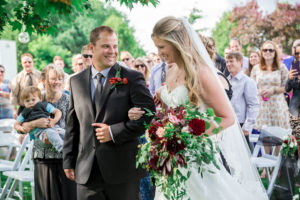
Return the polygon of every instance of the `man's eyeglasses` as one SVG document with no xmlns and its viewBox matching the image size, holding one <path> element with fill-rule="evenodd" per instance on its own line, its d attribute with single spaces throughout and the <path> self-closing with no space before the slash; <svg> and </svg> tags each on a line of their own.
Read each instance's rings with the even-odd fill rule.
<svg viewBox="0 0 300 200">
<path fill-rule="evenodd" d="M 0 73 L 5 73 L 5 71 L 1 70 Z"/>
<path fill-rule="evenodd" d="M 295 52 L 296 57 L 297 56 L 300 55 L 300 52 Z"/>
<path fill-rule="evenodd" d="M 143 68 L 146 66 L 143 64 L 138 64 L 133 67 L 138 68 L 140 67 Z"/>
<path fill-rule="evenodd" d="M 84 59 L 85 58 L 89 58 L 88 57 L 92 58 L 94 56 L 87 54 L 83 54 Z"/>
<path fill-rule="evenodd" d="M 123 62 L 128 61 L 129 61 L 130 58 L 126 58 L 122 59 Z"/>
<path fill-rule="evenodd" d="M 262 51 L 266 53 L 267 52 L 273 53 L 275 50 L 273 49 L 263 49 Z"/>
</svg>

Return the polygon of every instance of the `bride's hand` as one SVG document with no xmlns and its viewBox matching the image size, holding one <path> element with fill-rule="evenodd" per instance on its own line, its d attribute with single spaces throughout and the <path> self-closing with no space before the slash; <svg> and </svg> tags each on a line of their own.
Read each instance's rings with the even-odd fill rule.
<svg viewBox="0 0 300 200">
<path fill-rule="evenodd" d="M 131 108 L 128 112 L 128 116 L 130 120 L 136 120 L 140 119 L 145 112 L 146 111 L 144 111 L 140 108 L 135 107 Z"/>
<path fill-rule="evenodd" d="M 162 104 L 162 102 L 160 96 L 162 88 L 161 86 L 159 89 L 155 91 L 154 99 L 154 103 L 157 105 Z"/>
</svg>

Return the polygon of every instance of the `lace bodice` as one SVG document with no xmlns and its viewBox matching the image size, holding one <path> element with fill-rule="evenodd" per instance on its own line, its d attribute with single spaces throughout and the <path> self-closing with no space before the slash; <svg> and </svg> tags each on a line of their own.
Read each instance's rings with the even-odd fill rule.
<svg viewBox="0 0 300 200">
<path fill-rule="evenodd" d="M 169 93 L 168 88 L 167 90 L 167 85 L 164 85 L 161 92 L 160 96 L 163 102 L 169 107 L 176 107 L 180 105 L 182 105 L 186 103 L 188 99 L 188 92 L 187 88 L 183 85 L 178 86 Z M 206 111 L 207 106 L 205 105 L 203 101 L 200 101 L 200 111 L 202 112 Z"/>
<path fill-rule="evenodd" d="M 169 92 L 167 88 L 167 85 L 164 85 L 162 90 L 160 96 L 163 102 L 169 107 L 176 107 L 180 105 L 185 104 L 188 99 L 188 92 L 187 88 L 183 85 L 181 85 L 172 90 L 169 94 Z"/>
</svg>

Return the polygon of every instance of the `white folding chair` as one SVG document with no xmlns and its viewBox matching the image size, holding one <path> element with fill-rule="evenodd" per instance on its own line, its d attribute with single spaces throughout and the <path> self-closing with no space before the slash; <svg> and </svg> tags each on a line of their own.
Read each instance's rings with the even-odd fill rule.
<svg viewBox="0 0 300 200">
<path fill-rule="evenodd" d="M 10 170 L 4 172 L 3 174 L 8 177 L 2 191 L 0 195 L 0 200 L 3 200 L 7 194 L 7 198 L 12 197 L 10 196 L 14 195 L 19 197 L 19 199 L 23 199 L 23 193 L 22 182 L 31 182 L 31 186 L 33 199 L 34 199 L 34 188 L 33 181 L 34 183 L 33 170 L 33 164 L 31 159 L 33 144 L 33 139 L 31 142 L 28 134 L 24 139 L 21 147 L 20 150 L 17 155 L 13 166 Z M 18 183 L 19 183 L 19 192 L 15 191 Z M 23 152 L 26 152 L 25 156 L 22 158 Z M 30 168 L 27 171 L 26 168 Z M 11 186 L 11 184 L 12 180 L 13 182 Z M 27 147 L 27 152 L 26 150 Z"/>
<path fill-rule="evenodd" d="M 269 182 L 267 193 L 269 197 L 271 196 L 280 167 L 282 158 L 281 155 L 280 150 L 278 155 L 276 155 L 276 148 L 272 146 L 270 154 L 265 153 L 264 144 L 258 139 L 257 143 L 253 151 L 251 159 L 252 163 L 256 165 L 257 168 L 266 168 L 268 182 Z M 278 138 L 278 139 L 282 141 L 283 137 L 287 135 L 291 135 L 292 131 L 291 129 L 284 129 L 280 127 L 271 127 L 263 126 L 261 130 L 261 135 L 266 132 L 267 132 L 269 136 Z M 270 170 L 273 169 L 272 176 L 270 174 Z M 259 152 L 261 152 L 261 156 L 259 158 Z"/>
</svg>

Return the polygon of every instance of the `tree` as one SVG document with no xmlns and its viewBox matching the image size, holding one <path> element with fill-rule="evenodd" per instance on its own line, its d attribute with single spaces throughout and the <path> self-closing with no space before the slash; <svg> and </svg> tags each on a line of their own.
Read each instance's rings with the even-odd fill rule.
<svg viewBox="0 0 300 200">
<path fill-rule="evenodd" d="M 224 56 L 224 51 L 227 46 L 228 48 L 230 38 L 229 36 L 231 32 L 231 31 L 236 25 L 236 23 L 232 23 L 228 21 L 228 17 L 232 15 L 232 13 L 231 12 L 228 12 L 224 13 L 220 20 L 216 25 L 216 26 L 212 31 L 212 35 L 215 41 L 216 45 L 217 51 L 219 54 L 219 55 Z"/>
<path fill-rule="evenodd" d="M 230 22 L 238 24 L 233 28 L 231 32 L 230 37 L 235 37 L 239 38 L 247 51 L 253 47 L 260 48 L 263 42 L 267 40 L 271 40 L 282 43 L 284 51 L 290 53 L 290 48 L 293 41 L 300 38 L 300 11 L 300 5 L 299 3 L 294 6 L 287 3 L 277 3 L 275 11 L 270 14 L 263 16 L 261 11 L 259 11 L 258 3 L 254 0 L 252 0 L 246 4 L 247 5 L 235 7 L 232 12 L 232 15 L 228 18 Z"/>
<path fill-rule="evenodd" d="M 17 44 L 17 55 L 20 59 L 21 54 L 28 52 L 33 54 L 36 69 L 40 69 L 52 62 L 53 57 L 57 55 L 61 56 L 64 60 L 66 64 L 65 70 L 68 74 L 72 71 L 71 62 L 72 55 L 75 54 L 80 53 L 83 46 L 89 43 L 89 34 L 92 29 L 100 25 L 108 25 L 114 28 L 118 34 L 119 38 L 119 50 L 127 50 L 131 52 L 135 58 L 137 57 L 145 55 L 145 53 L 133 36 L 134 29 L 128 26 L 128 21 L 126 17 L 121 14 L 115 9 L 109 6 L 104 7 L 104 4 L 97 0 L 89 0 L 89 7 L 84 9 L 81 13 L 70 13 L 69 17 L 73 19 L 71 23 L 63 18 L 58 21 L 56 25 L 57 32 L 52 35 L 32 33 L 30 42 L 25 44 L 20 43 L 17 38 L 18 38 L 19 30 L 13 30 L 12 26 L 8 25 L 5 26 L 1 36 L 2 39 L 16 40 Z M 18 58 L 18 71 L 22 69 L 20 61 Z"/>
<path fill-rule="evenodd" d="M 58 19 L 64 19 L 65 21 L 72 22 L 72 18 L 70 18 L 70 13 L 81 13 L 85 9 L 89 8 L 90 6 L 89 0 L 17 0 L 12 2 L 5 0 L 0 0 L 0 33 L 2 32 L 5 25 L 10 24 L 13 28 L 13 30 L 17 30 L 21 31 L 26 25 L 26 31 L 30 33 L 35 32 L 41 34 L 45 33 L 49 34 L 53 34 L 57 31 L 56 24 Z M 122 6 L 123 3 L 131 9 L 132 9 L 134 4 L 138 4 L 139 3 L 145 6 L 150 3 L 155 6 L 160 2 L 157 0 L 118 0 Z M 113 1 L 111 0 L 106 0 L 106 2 Z"/>
</svg>

